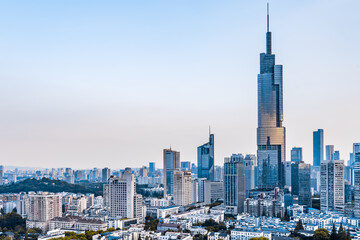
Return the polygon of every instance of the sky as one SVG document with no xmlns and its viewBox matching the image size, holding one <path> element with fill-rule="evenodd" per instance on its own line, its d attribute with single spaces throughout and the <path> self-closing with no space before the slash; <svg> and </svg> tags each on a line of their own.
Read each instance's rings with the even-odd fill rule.
<svg viewBox="0 0 360 240">
<path fill-rule="evenodd" d="M 234 153 L 256 153 L 257 103 L 257 75 L 259 71 L 259 54 L 265 51 L 266 1 L 211 0 L 131 1 L 54 0 L 14 1 L 0 1 L 0 164 L 13 166 L 90 168 L 97 167 L 110 167 L 114 169 L 147 165 L 151 160 L 162 168 L 162 150 L 169 147 L 180 152 L 182 161 L 197 162 L 197 148 L 208 140 L 209 125 L 215 136 L 215 164 L 222 165 L 224 158 Z M 304 162 L 312 163 L 312 132 L 319 128 L 324 129 L 325 143 L 335 145 L 335 149 L 340 151 L 341 159 L 348 160 L 354 142 L 360 142 L 359 106 L 360 72 L 359 47 L 360 1 L 306 0 L 302 1 L 272 0 L 270 4 L 270 30 L 273 36 L 273 51 L 276 55 L 276 63 L 284 66 L 284 125 L 286 129 L 287 161 L 292 147 L 303 147 Z"/>
</svg>

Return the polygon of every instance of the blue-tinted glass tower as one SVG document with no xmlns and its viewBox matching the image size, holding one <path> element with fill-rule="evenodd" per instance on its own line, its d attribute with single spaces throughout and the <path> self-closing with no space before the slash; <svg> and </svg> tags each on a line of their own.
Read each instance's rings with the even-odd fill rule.
<svg viewBox="0 0 360 240">
<path fill-rule="evenodd" d="M 302 148 L 300 147 L 293 147 L 291 151 L 291 162 L 301 162 L 303 161 L 302 154 Z"/>
<path fill-rule="evenodd" d="M 198 147 L 198 155 L 197 153 L 198 159 L 198 178 L 206 178 L 207 180 L 214 181 L 214 134 L 210 134 L 209 138 L 209 142 L 204 144 L 204 145 Z"/>
<path fill-rule="evenodd" d="M 313 132 L 313 166 L 320 166 L 322 161 L 324 160 L 324 133 L 323 129 L 318 129 L 318 130 Z"/>
<path fill-rule="evenodd" d="M 181 161 L 181 171 L 191 171 L 191 162 L 187 161 Z"/>
<path fill-rule="evenodd" d="M 275 65 L 275 56 L 272 52 L 271 43 L 271 33 L 269 30 L 269 7 L 268 5 L 266 42 L 266 53 L 260 53 L 260 74 L 258 74 L 258 117 L 257 140 L 257 144 L 258 148 L 257 152 L 258 158 L 258 188 L 273 188 L 278 187 L 283 188 L 285 184 L 285 173 L 284 169 L 285 159 L 285 129 L 282 125 L 283 119 L 283 65 Z"/>
<path fill-rule="evenodd" d="M 163 162 L 164 170 L 163 168 L 164 174 L 163 178 L 164 180 L 164 196 L 169 195 L 173 195 L 174 191 L 174 172 L 180 170 L 180 153 L 176 151 L 169 149 L 164 149 L 163 154 Z"/>
<path fill-rule="evenodd" d="M 155 172 L 155 162 L 150 162 L 149 165 L 149 172 L 151 173 Z"/>
</svg>

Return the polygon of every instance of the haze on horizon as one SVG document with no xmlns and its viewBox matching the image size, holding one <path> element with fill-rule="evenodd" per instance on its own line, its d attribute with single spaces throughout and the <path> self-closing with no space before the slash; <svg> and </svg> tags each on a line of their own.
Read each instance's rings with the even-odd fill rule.
<svg viewBox="0 0 360 240">
<path fill-rule="evenodd" d="M 162 168 L 162 149 L 170 147 L 180 152 L 182 161 L 197 161 L 196 148 L 208 140 L 208 126 L 215 135 L 215 165 L 223 164 L 223 158 L 235 153 L 256 153 L 257 101 L 257 75 L 259 71 L 259 54 L 265 51 L 266 1 L 163 1 L 62 1 L 40 1 L 0 1 L 0 112 L 0 161 L 2 165 L 38 167 L 71 167 L 76 168 L 109 167 L 113 168 L 140 167 L 152 161 Z M 354 142 L 360 142 L 360 114 L 358 110 L 360 82 L 359 42 L 360 2 L 354 0 L 340 1 L 295 1 L 270 1 L 270 25 L 276 62 L 284 66 L 284 125 L 286 129 L 287 161 L 292 146 L 303 147 L 304 162 L 312 163 L 312 132 L 319 128 L 324 129 L 325 144 L 332 144 L 341 154 L 341 159 L 348 160 Z"/>
</svg>

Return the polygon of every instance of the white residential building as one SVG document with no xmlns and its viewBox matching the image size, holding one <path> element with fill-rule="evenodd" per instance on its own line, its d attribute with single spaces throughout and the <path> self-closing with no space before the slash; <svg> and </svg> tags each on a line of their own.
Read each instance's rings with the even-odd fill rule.
<svg viewBox="0 0 360 240">
<path fill-rule="evenodd" d="M 182 205 L 182 206 L 191 204 L 192 203 L 192 199 L 191 192 L 192 194 L 191 187 L 191 171 L 175 171 L 174 174 L 174 192 L 173 197 L 174 195 L 174 201 L 175 205 Z"/>
<path fill-rule="evenodd" d="M 41 228 L 43 231 L 47 231 L 49 221 L 54 218 L 62 216 L 62 194 L 54 194 L 43 192 L 45 193 L 33 194 L 29 194 L 26 199 L 27 213 L 28 219 L 27 217 L 26 228 L 35 228 L 33 227 Z"/>
</svg>

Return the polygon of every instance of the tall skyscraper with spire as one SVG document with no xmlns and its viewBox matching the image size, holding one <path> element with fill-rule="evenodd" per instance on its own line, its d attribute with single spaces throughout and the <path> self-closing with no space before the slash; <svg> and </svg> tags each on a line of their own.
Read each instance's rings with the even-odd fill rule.
<svg viewBox="0 0 360 240">
<path fill-rule="evenodd" d="M 283 69 L 282 65 L 275 65 L 275 56 L 272 52 L 271 41 L 271 33 L 269 30 L 269 3 L 267 6 L 267 21 L 266 44 L 266 53 L 260 53 L 260 74 L 258 74 L 258 117 L 257 140 L 257 144 L 258 148 L 257 152 L 258 158 L 258 188 L 273 188 L 278 187 L 283 188 L 285 184 L 285 173 L 284 169 L 285 159 L 285 129 L 282 125 L 283 117 Z"/>
<path fill-rule="evenodd" d="M 214 134 L 211 134 L 210 129 L 209 132 L 209 142 L 205 143 L 197 148 L 198 155 L 197 153 L 198 159 L 198 178 L 206 178 L 207 180 L 214 181 Z"/>
</svg>

